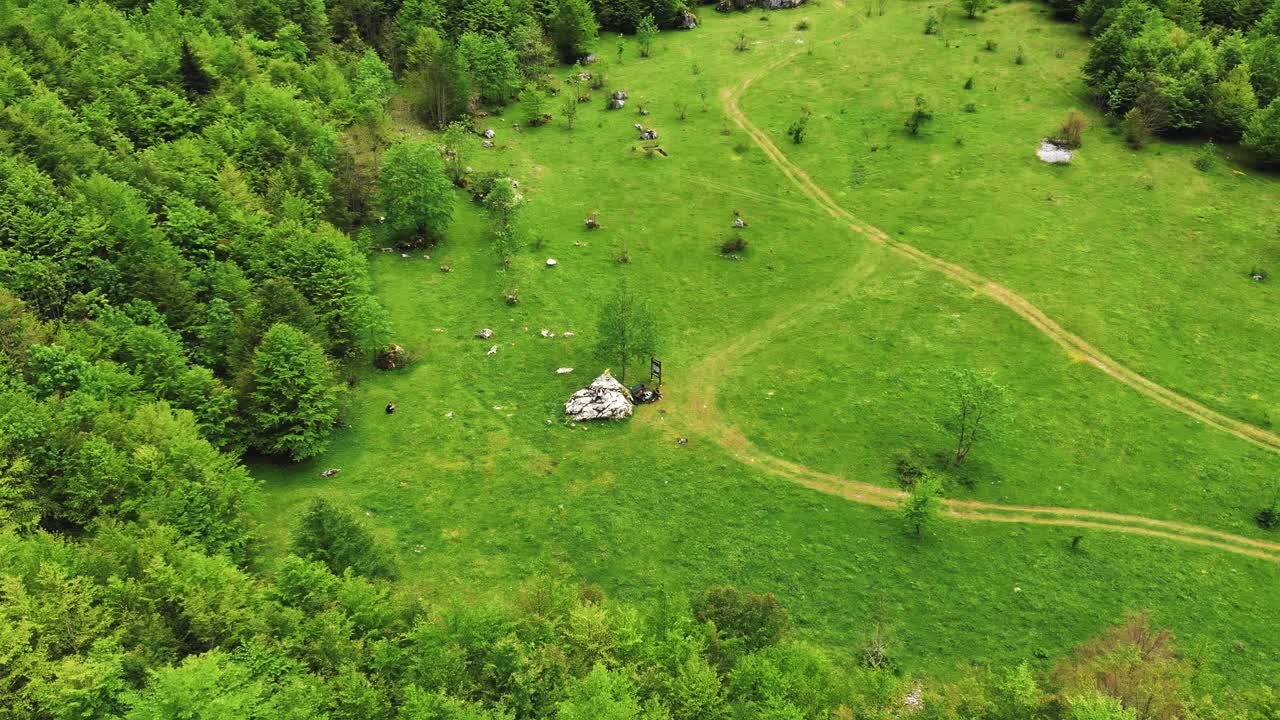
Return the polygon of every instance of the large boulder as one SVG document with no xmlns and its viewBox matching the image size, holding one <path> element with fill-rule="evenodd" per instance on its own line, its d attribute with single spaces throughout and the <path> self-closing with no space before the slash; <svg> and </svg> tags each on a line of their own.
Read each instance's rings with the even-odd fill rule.
<svg viewBox="0 0 1280 720">
<path fill-rule="evenodd" d="M 633 400 L 627 388 L 607 372 L 597 378 L 587 387 L 574 393 L 565 405 L 565 413 L 575 420 L 582 421 L 602 419 L 624 419 L 630 417 L 633 411 Z"/>
<path fill-rule="evenodd" d="M 408 364 L 409 360 L 408 354 L 402 346 L 393 343 L 385 346 L 379 350 L 375 357 L 375 364 L 379 369 L 386 370 L 393 370 L 403 368 Z"/>
</svg>

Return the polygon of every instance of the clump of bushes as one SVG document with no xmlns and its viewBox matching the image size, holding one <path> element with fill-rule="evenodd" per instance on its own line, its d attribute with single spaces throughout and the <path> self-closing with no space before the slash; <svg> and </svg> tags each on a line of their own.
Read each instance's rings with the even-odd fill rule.
<svg viewBox="0 0 1280 720">
<path fill-rule="evenodd" d="M 1054 136 L 1049 139 L 1058 146 L 1074 149 L 1082 147 L 1082 134 L 1089 128 L 1088 121 L 1082 112 L 1075 110 L 1070 110 L 1067 115 L 1062 125 Z"/>
<path fill-rule="evenodd" d="M 795 28 L 798 31 L 806 31 L 811 27 L 811 23 L 810 19 L 806 17 L 802 19 L 796 23 Z"/>
<path fill-rule="evenodd" d="M 1026 62 L 1026 57 L 1025 48 L 1023 45 L 1019 45 L 1015 57 L 1015 64 L 1020 65 L 1024 65 Z"/>
<path fill-rule="evenodd" d="M 1255 517 L 1257 524 L 1264 529 L 1273 530 L 1280 526 L 1280 498 L 1272 500 L 1271 504 L 1258 512 Z"/>
<path fill-rule="evenodd" d="M 964 90 L 970 90 L 974 88 L 975 82 L 974 77 L 970 76 L 964 85 Z"/>
<path fill-rule="evenodd" d="M 937 34 L 939 28 L 940 22 L 936 13 L 931 12 L 926 21 L 924 29 L 924 34 L 929 35 Z"/>
<path fill-rule="evenodd" d="M 985 50 L 989 52 L 996 52 L 998 49 L 998 44 L 996 41 L 988 39 L 985 43 Z"/>
<path fill-rule="evenodd" d="M 968 113 L 975 113 L 977 109 L 975 103 L 969 102 L 964 107 L 964 111 Z"/>
</svg>

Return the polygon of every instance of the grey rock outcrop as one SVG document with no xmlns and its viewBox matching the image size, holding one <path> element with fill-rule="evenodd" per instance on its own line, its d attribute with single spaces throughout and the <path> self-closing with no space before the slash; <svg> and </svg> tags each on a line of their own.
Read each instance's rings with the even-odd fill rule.
<svg viewBox="0 0 1280 720">
<path fill-rule="evenodd" d="M 605 373 L 594 380 L 588 387 L 574 393 L 565 404 L 565 413 L 575 420 L 582 421 L 602 419 L 624 419 L 630 417 L 633 411 L 633 401 L 627 388 L 610 374 Z"/>
</svg>

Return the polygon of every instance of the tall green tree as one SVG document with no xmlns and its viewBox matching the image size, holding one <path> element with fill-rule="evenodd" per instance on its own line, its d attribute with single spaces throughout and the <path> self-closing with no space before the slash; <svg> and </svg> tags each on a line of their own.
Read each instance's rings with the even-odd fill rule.
<svg viewBox="0 0 1280 720">
<path fill-rule="evenodd" d="M 636 29 L 636 36 L 639 47 L 641 57 L 649 57 L 651 53 L 652 44 L 659 32 L 656 22 L 652 14 L 647 14 L 640 21 Z"/>
<path fill-rule="evenodd" d="M 655 353 L 659 346 L 659 330 L 656 316 L 649 302 L 641 296 L 633 292 L 624 279 L 613 295 L 601 306 L 598 317 L 596 347 L 597 353 L 604 361 L 618 364 L 621 372 L 620 378 L 625 383 L 630 369 L 635 363 L 642 362 Z"/>
<path fill-rule="evenodd" d="M 589 0 L 559 0 L 549 26 L 549 32 L 562 62 L 573 63 L 588 53 L 591 45 L 597 36 L 599 28 Z"/>
<path fill-rule="evenodd" d="M 1272 165 L 1280 164 L 1280 97 L 1270 103 L 1266 108 L 1256 113 L 1244 134 L 1242 141 L 1245 146 L 1254 152 L 1262 163 Z"/>
<path fill-rule="evenodd" d="M 348 569 L 367 577 L 394 577 L 396 573 L 393 561 L 378 543 L 368 529 L 355 520 L 349 512 L 342 511 L 324 499 L 316 498 L 308 505 L 292 535 L 291 550 L 300 557 L 324 563 L 335 575 L 340 576 Z"/>
<path fill-rule="evenodd" d="M 263 337 L 253 356 L 244 405 L 248 422 L 252 429 L 250 442 L 255 449 L 272 455 L 285 455 L 296 461 L 314 457 L 328 448 L 338 412 L 339 391 L 332 367 L 320 347 L 303 333 L 289 325 L 281 323 L 271 327 Z"/>
<path fill-rule="evenodd" d="M 386 213 L 386 223 L 391 233 L 401 242 L 414 243 L 432 242 L 442 237 L 451 220 L 455 201 L 452 183 L 447 175 L 439 150 L 432 142 L 420 140 L 401 142 L 391 146 L 383 157 L 379 177 L 379 189 L 381 204 Z"/>
</svg>

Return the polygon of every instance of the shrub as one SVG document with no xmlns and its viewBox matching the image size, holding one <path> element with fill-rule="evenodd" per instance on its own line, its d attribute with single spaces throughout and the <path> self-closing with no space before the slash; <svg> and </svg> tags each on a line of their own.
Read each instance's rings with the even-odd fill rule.
<svg viewBox="0 0 1280 720">
<path fill-rule="evenodd" d="M 924 34 L 929 35 L 937 34 L 940 22 L 935 12 L 930 12 L 925 24 Z"/>
<path fill-rule="evenodd" d="M 932 118 L 932 114 L 927 107 L 927 101 L 921 96 L 917 96 L 915 100 L 915 106 L 913 111 L 905 123 L 906 130 L 910 135 L 914 136 L 918 135 L 923 124 Z"/>
<path fill-rule="evenodd" d="M 1269 530 L 1273 530 L 1280 526 L 1280 501 L 1274 500 L 1269 506 L 1261 510 L 1256 514 L 1255 519 L 1258 525 L 1263 528 Z"/>
<path fill-rule="evenodd" d="M 800 117 L 789 126 L 787 133 L 791 138 L 794 144 L 801 144 L 806 134 L 809 115 L 808 111 L 803 111 Z"/>
<path fill-rule="evenodd" d="M 976 113 L 976 104 L 971 102 L 964 105 L 964 111 L 968 113 Z"/>
<path fill-rule="evenodd" d="M 798 31 L 804 31 L 808 30 L 811 26 L 811 22 L 809 18 L 804 18 L 796 23 L 795 28 Z"/>
<path fill-rule="evenodd" d="M 334 574 L 340 576 L 348 567 L 357 574 L 369 577 L 394 578 L 396 574 L 393 562 L 367 529 L 356 521 L 350 514 L 338 509 L 325 500 L 319 498 L 312 500 L 292 535 L 291 551 L 302 558 L 323 562 Z"/>
<path fill-rule="evenodd" d="M 1067 115 L 1062 125 L 1056 134 L 1050 139 L 1057 145 L 1069 148 L 1079 148 L 1082 144 L 1082 133 L 1089 128 L 1087 119 L 1081 111 L 1071 110 Z"/>
<path fill-rule="evenodd" d="M 1211 139 L 1203 145 L 1197 152 L 1192 161 L 1193 166 L 1198 170 L 1202 172 L 1206 172 L 1212 168 L 1216 160 L 1216 149 L 1214 144 Z"/>
<path fill-rule="evenodd" d="M 742 591 L 732 586 L 709 588 L 691 604 L 698 622 L 711 622 L 725 639 L 740 642 L 746 650 L 752 652 L 775 644 L 789 627 L 789 615 L 772 593 L 760 594 Z"/>
<path fill-rule="evenodd" d="M 722 255 L 734 255 L 743 253 L 747 248 L 749 243 L 747 239 L 739 234 L 736 234 L 720 243 L 719 250 Z"/>
<path fill-rule="evenodd" d="M 904 488 L 910 488 L 925 473 L 926 469 L 924 465 L 914 453 L 905 451 L 898 454 L 895 461 L 895 468 L 899 482 Z"/>
<path fill-rule="evenodd" d="M 975 81 L 973 77 L 969 77 L 964 86 L 964 90 L 970 90 L 974 88 Z"/>
<path fill-rule="evenodd" d="M 993 52 L 997 51 L 998 47 L 998 43 L 993 40 L 988 39 L 985 44 L 985 50 L 989 52 Z"/>
<path fill-rule="evenodd" d="M 735 51 L 744 52 L 750 49 L 750 41 L 746 33 L 745 29 L 740 30 L 735 43 Z"/>
<path fill-rule="evenodd" d="M 1015 57 L 1015 63 L 1018 65 L 1024 65 L 1026 62 L 1025 48 L 1023 45 L 1019 45 Z"/>
<path fill-rule="evenodd" d="M 1141 149 L 1149 142 L 1151 131 L 1141 108 L 1135 107 L 1125 113 L 1120 125 L 1121 131 L 1126 143 L 1135 149 Z"/>
</svg>

